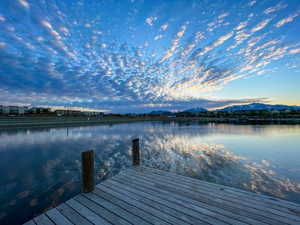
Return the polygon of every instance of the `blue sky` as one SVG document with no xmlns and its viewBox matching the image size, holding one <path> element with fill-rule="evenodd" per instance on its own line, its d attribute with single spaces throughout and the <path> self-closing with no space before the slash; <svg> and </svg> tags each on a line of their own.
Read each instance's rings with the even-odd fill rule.
<svg viewBox="0 0 300 225">
<path fill-rule="evenodd" d="M 205 0 L 90 0 L 1 0 L 0 5 L 0 104 L 20 104 L 92 108 L 115 112 L 146 112 L 154 110 L 179 110 L 195 107 L 215 108 L 235 104 L 243 104 L 255 102 L 277 103 L 295 105 L 300 105 L 300 91 L 298 87 L 300 83 L 300 4 L 298 0 L 271 0 L 255 1 L 217 0 L 213 1 Z"/>
</svg>

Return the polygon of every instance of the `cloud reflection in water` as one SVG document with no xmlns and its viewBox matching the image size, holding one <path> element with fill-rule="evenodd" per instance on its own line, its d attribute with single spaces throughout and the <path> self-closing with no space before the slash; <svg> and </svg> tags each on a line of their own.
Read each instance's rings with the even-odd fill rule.
<svg viewBox="0 0 300 225">
<path fill-rule="evenodd" d="M 236 155 L 224 148 L 224 146 L 219 144 L 210 144 L 198 142 L 187 136 L 175 137 L 171 135 L 162 136 L 152 136 L 145 140 L 146 158 L 143 163 L 149 166 L 167 170 L 180 174 L 208 181 L 253 191 L 259 193 L 263 193 L 282 198 L 290 198 L 289 192 L 297 193 L 299 199 L 300 196 L 300 185 L 281 175 L 272 170 L 275 167 L 266 160 L 262 160 L 261 163 L 253 162 L 244 157 Z"/>
<path fill-rule="evenodd" d="M 0 199 L 2 203 L 0 207 L 1 215 L 0 221 L 15 221 L 14 213 L 22 211 L 18 219 L 19 223 L 29 215 L 34 215 L 67 199 L 80 191 L 80 152 L 87 149 L 95 149 L 96 159 L 97 182 L 112 176 L 131 165 L 131 139 L 141 137 L 142 160 L 144 165 L 152 166 L 208 181 L 227 185 L 257 192 L 264 193 L 294 201 L 300 202 L 300 193 L 299 180 L 293 178 L 287 173 L 283 173 L 278 169 L 281 165 L 274 164 L 272 158 L 268 158 L 256 160 L 246 157 L 241 150 L 241 154 L 234 153 L 220 137 L 237 137 L 231 142 L 237 142 L 242 149 L 247 147 L 243 141 L 242 137 L 252 140 L 258 135 L 269 141 L 270 146 L 260 146 L 262 151 L 272 151 L 272 137 L 280 134 L 299 135 L 300 131 L 298 126 L 242 126 L 206 124 L 144 123 L 136 123 L 107 126 L 64 128 L 30 129 L 15 131 L 0 131 L 0 152 L 1 156 L 0 173 Z M 258 152 L 253 152 L 254 156 Z"/>
</svg>

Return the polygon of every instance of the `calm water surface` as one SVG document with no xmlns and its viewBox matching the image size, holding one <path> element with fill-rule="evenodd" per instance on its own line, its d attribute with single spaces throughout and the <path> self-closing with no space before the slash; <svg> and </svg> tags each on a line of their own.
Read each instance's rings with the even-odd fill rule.
<svg viewBox="0 0 300 225">
<path fill-rule="evenodd" d="M 87 149 L 94 149 L 96 154 L 97 183 L 132 165 L 130 151 L 132 138 L 141 138 L 142 160 L 143 164 L 193 177 L 274 196 L 300 203 L 300 125 L 237 125 L 223 124 L 169 123 L 150 122 L 148 123 L 139 123 L 121 124 L 109 126 L 98 126 L 67 128 L 51 128 L 4 130 L 0 131 L 0 224 L 19 224 L 77 194 L 80 190 L 80 152 Z"/>
</svg>

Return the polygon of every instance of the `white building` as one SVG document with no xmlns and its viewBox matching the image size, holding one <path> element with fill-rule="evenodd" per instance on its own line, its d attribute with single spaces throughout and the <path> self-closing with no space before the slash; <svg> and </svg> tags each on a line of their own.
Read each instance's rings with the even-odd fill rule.
<svg viewBox="0 0 300 225">
<path fill-rule="evenodd" d="M 1 106 L 0 109 L 0 113 L 4 114 L 5 115 L 23 115 L 27 112 L 28 108 L 29 107 L 19 106 Z"/>
<path fill-rule="evenodd" d="M 2 111 L 2 113 L 6 115 L 10 114 L 10 107 L 8 106 L 3 106 Z"/>
</svg>

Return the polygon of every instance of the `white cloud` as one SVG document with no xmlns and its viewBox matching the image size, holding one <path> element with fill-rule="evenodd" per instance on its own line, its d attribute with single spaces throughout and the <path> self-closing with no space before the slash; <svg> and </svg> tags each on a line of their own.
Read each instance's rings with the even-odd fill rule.
<svg viewBox="0 0 300 225">
<path fill-rule="evenodd" d="M 228 82 L 241 78 L 241 71 L 246 77 L 257 68 L 257 74 L 261 73 L 261 68 L 279 58 L 289 56 L 300 52 L 298 44 L 281 49 L 287 37 L 280 34 L 280 29 L 276 29 L 270 19 L 262 12 L 251 13 L 252 9 L 248 7 L 243 18 L 233 18 L 237 15 L 224 13 L 224 7 L 215 10 L 215 16 L 208 27 L 205 15 L 200 14 L 191 15 L 186 23 L 177 30 L 169 29 L 177 26 L 179 21 L 172 16 L 161 21 L 153 16 L 143 18 L 142 22 L 145 27 L 140 27 L 140 17 L 124 19 L 122 26 L 128 26 L 135 37 L 130 36 L 121 38 L 119 33 L 115 29 L 99 31 L 100 24 L 94 21 L 87 21 L 83 18 L 77 18 L 77 25 L 73 24 L 73 19 L 60 20 L 41 16 L 39 31 L 30 39 L 16 27 L 16 33 L 8 30 L 9 24 L 5 24 L 3 31 L 0 31 L 3 35 L 0 44 L 0 50 L 10 52 L 12 59 L 7 61 L 13 78 L 20 77 L 19 86 L 13 86 L 10 90 L 23 89 L 22 83 L 31 82 L 38 74 L 42 74 L 41 86 L 37 87 L 30 83 L 28 90 L 24 90 L 24 100 L 30 91 L 46 94 L 42 99 L 33 96 L 32 101 L 36 99 L 42 104 L 49 100 L 67 105 L 74 102 L 83 105 L 97 104 L 101 106 L 103 102 L 108 101 L 118 104 L 125 102 L 127 110 L 131 100 L 145 104 L 170 104 L 164 102 L 171 99 L 175 102 L 179 99 L 197 98 L 221 88 Z M 11 50 L 14 45 L 20 47 L 20 51 L 27 51 L 29 57 L 23 58 L 19 57 Z M 147 35 L 138 36 L 138 32 L 145 32 L 144 28 L 153 30 Z M 60 96 L 56 97 L 52 93 L 66 93 L 66 97 L 60 100 Z M 163 51 L 157 44 L 166 44 L 165 40 L 169 42 Z M 3 13 L 0 17 L 0 23 L 6 21 Z M 84 28 L 84 32 L 77 30 L 79 24 Z M 19 69 L 20 65 L 28 66 L 25 70 Z M 279 39 L 280 43 L 267 41 Z M 233 26 L 224 27 L 229 21 Z M 26 27 L 28 20 L 21 24 Z M 231 51 L 224 50 L 230 45 Z M 68 11 L 63 11 L 68 19 Z M 207 32 L 207 28 L 211 28 L 213 32 Z M 19 5 L 18 10 L 25 11 Z M 164 37 L 163 41 L 154 41 Z M 252 6 L 256 1 L 251 1 Z M 32 50 L 33 45 L 37 50 Z M 90 104 L 89 99 L 94 101 Z M 9 87 L 8 81 L 5 85 Z M 66 54 L 74 57 L 70 58 Z"/>
<path fill-rule="evenodd" d="M 53 36 L 58 40 L 62 39 L 60 35 L 53 27 L 48 21 L 44 20 L 42 20 L 41 23 L 41 25 L 48 29 L 52 36 Z"/>
<path fill-rule="evenodd" d="M 263 36 L 256 36 L 258 37 L 254 37 L 247 42 L 248 46 L 248 47 L 252 47 L 256 45 L 261 39 L 262 41 Z"/>
<path fill-rule="evenodd" d="M 231 37 L 232 37 L 233 33 L 234 32 L 231 32 L 227 34 L 222 36 L 212 45 L 217 46 L 218 46 L 222 44 Z"/>
<path fill-rule="evenodd" d="M 24 7 L 28 9 L 30 8 L 30 6 L 28 2 L 24 0 L 18 0 L 19 4 Z"/>
<path fill-rule="evenodd" d="M 62 26 L 61 28 L 60 26 L 60 30 L 66 35 L 67 35 L 69 34 L 69 30 L 67 28 Z"/>
<path fill-rule="evenodd" d="M 183 51 L 182 51 L 181 55 L 183 56 L 187 56 L 192 50 L 196 45 L 197 44 L 194 43 L 187 45 Z"/>
<path fill-rule="evenodd" d="M 222 19 L 228 16 L 230 14 L 228 13 L 224 13 L 220 15 L 219 14 L 218 19 Z"/>
<path fill-rule="evenodd" d="M 212 32 L 217 28 L 223 25 L 224 26 L 226 26 L 230 24 L 229 22 L 224 23 L 225 19 L 223 19 L 229 15 L 229 13 L 223 13 L 219 15 L 216 20 L 209 23 L 208 23 L 207 27 L 208 26 L 207 30 L 210 32 Z"/>
<path fill-rule="evenodd" d="M 195 38 L 197 41 L 198 41 L 204 38 L 205 36 L 204 37 L 204 32 L 197 32 Z"/>
<path fill-rule="evenodd" d="M 0 42 L 0 48 L 2 48 L 6 46 L 6 43 L 4 42 Z"/>
<path fill-rule="evenodd" d="M 256 0 L 254 0 L 248 3 L 249 6 L 254 6 L 252 5 L 256 4 Z"/>
<path fill-rule="evenodd" d="M 240 22 L 238 26 L 235 28 L 233 29 L 237 30 L 240 30 L 246 27 L 248 23 L 248 21 L 242 21 L 244 22 Z"/>
<path fill-rule="evenodd" d="M 266 9 L 264 11 L 265 14 L 270 14 L 274 12 L 278 11 L 287 7 L 289 5 L 285 4 L 279 3 L 277 5 Z"/>
<path fill-rule="evenodd" d="M 167 30 L 168 26 L 170 25 L 167 24 L 165 24 L 161 26 L 160 29 L 164 31 Z"/>
<path fill-rule="evenodd" d="M 164 35 L 159 34 L 161 35 L 156 35 L 154 38 L 154 40 L 158 40 L 164 37 L 162 36 Z"/>
<path fill-rule="evenodd" d="M 299 13 L 299 12 L 292 15 L 290 15 L 290 16 L 283 19 L 276 23 L 275 26 L 278 28 L 286 24 L 287 23 L 292 22 L 295 18 L 299 16 Z"/>
<path fill-rule="evenodd" d="M 227 40 L 232 37 L 233 33 L 234 32 L 230 32 L 225 35 L 224 35 L 219 38 L 214 42 L 210 45 L 206 46 L 203 50 L 198 53 L 197 56 L 202 56 L 204 55 L 215 48 L 216 47 L 222 44 Z"/>
<path fill-rule="evenodd" d="M 298 49 L 291 49 L 289 52 L 289 53 L 294 54 L 300 53 L 300 48 L 296 48 Z"/>
<path fill-rule="evenodd" d="M 145 21 L 148 25 L 153 26 L 155 21 L 157 20 L 157 17 L 148 17 L 148 19 L 147 17 Z"/>
<path fill-rule="evenodd" d="M 171 47 L 166 51 L 164 55 L 159 62 L 161 63 L 165 61 L 167 59 L 173 56 L 173 55 L 175 51 L 179 45 L 179 43 L 185 32 L 187 27 L 186 25 L 182 25 L 180 30 L 176 35 L 174 39 L 172 40 Z"/>
<path fill-rule="evenodd" d="M 252 28 L 251 32 L 253 32 L 253 33 L 263 29 L 264 27 L 268 25 L 268 23 L 273 19 L 270 18 L 268 19 L 266 19 L 261 22 L 256 26 L 253 28 Z"/>
<path fill-rule="evenodd" d="M 0 15 L 0 22 L 5 22 L 6 20 L 4 16 Z"/>
</svg>

